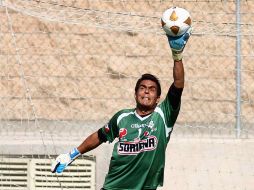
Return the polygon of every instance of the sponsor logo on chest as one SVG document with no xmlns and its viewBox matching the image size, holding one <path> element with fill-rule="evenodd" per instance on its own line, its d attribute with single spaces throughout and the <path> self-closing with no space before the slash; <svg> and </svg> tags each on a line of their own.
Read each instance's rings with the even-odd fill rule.
<svg viewBox="0 0 254 190">
<path fill-rule="evenodd" d="M 148 128 L 153 129 L 154 127 L 154 122 L 153 121 L 149 121 L 151 122 L 140 124 L 138 124 L 136 123 L 137 124 L 133 124 L 132 123 L 131 128 L 136 128 L 136 129 L 148 127 Z"/>
<path fill-rule="evenodd" d="M 139 153 L 147 151 L 151 151 L 155 149 L 156 149 L 157 145 L 158 142 L 156 137 L 154 136 L 148 136 L 146 139 L 137 141 L 129 142 L 123 142 L 119 141 L 117 149 L 118 149 L 118 154 L 123 155 L 135 155 Z"/>
</svg>

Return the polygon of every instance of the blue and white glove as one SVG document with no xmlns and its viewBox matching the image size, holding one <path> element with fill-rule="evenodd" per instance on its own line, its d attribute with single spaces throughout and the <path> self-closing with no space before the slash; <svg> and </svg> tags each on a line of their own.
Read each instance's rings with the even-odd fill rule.
<svg viewBox="0 0 254 190">
<path fill-rule="evenodd" d="M 51 168 L 51 172 L 53 173 L 57 172 L 55 173 L 62 173 L 64 169 L 74 161 L 77 157 L 81 155 L 81 153 L 77 150 L 79 149 L 75 148 L 69 153 L 64 154 L 60 154 L 52 164 Z"/>
<path fill-rule="evenodd" d="M 173 59 L 177 61 L 182 60 L 183 56 L 182 57 L 182 53 L 189 38 L 191 34 L 192 30 L 191 26 L 183 35 L 174 37 L 167 35 L 169 44 L 172 51 L 172 55 Z"/>
</svg>

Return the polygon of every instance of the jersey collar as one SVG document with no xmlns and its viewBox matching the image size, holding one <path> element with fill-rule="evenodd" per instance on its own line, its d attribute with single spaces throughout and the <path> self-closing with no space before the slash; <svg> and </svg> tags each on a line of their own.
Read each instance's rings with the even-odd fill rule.
<svg viewBox="0 0 254 190">
<path fill-rule="evenodd" d="M 137 118 L 142 121 L 143 121 L 149 117 L 150 117 L 153 112 L 152 112 L 148 115 L 144 117 L 141 117 L 136 111 L 135 109 L 134 113 Z"/>
</svg>

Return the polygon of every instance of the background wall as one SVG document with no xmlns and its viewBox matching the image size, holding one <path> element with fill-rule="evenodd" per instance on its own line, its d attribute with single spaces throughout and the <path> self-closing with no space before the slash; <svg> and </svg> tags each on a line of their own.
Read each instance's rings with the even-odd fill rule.
<svg viewBox="0 0 254 190">
<path fill-rule="evenodd" d="M 184 7 L 191 13 L 193 24 L 193 33 L 184 51 L 184 62 L 186 77 L 186 84 L 182 99 L 182 107 L 168 150 L 164 189 L 223 189 L 250 190 L 253 185 L 253 138 L 254 108 L 253 103 L 254 95 L 254 19 L 254 2 L 250 0 L 240 1 L 240 22 L 237 22 L 236 2 L 232 0 L 199 0 L 133 1 L 84 1 L 74 0 L 70 1 L 50 0 L 41 1 L 1 0 L 0 5 L 0 100 L 1 108 L 0 117 L 1 157 L 8 155 L 17 154 L 21 157 L 26 154 L 37 155 L 56 155 L 78 145 L 87 135 L 101 127 L 118 109 L 135 107 L 135 102 L 133 97 L 136 80 L 144 73 L 153 73 L 160 78 L 163 90 L 162 99 L 173 80 L 172 73 L 173 64 L 167 40 L 160 26 L 160 18 L 164 10 L 172 6 Z M 88 155 L 96 155 L 97 173 L 97 188 L 100 188 L 107 170 L 111 146 L 106 144 Z M 237 88 L 241 86 L 241 111 L 237 113 Z M 236 118 L 241 120 L 241 131 L 237 139 Z M 237 70 L 241 75 L 241 83 L 237 85 Z M 237 68 L 237 56 L 241 57 L 241 67 Z M 237 45 L 241 45 L 240 54 L 236 51 Z M 240 32 L 236 27 L 240 25 Z"/>
</svg>

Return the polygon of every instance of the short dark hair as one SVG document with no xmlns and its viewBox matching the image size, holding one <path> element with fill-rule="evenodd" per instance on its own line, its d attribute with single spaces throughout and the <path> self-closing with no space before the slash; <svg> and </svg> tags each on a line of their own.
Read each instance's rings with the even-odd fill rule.
<svg viewBox="0 0 254 190">
<path fill-rule="evenodd" d="M 147 73 L 145 74 L 143 74 L 138 80 L 135 87 L 135 93 L 137 93 L 139 87 L 141 82 L 144 80 L 150 80 L 156 83 L 157 87 L 157 95 L 160 96 L 161 94 L 161 87 L 159 79 L 155 76 L 151 74 Z"/>
</svg>

